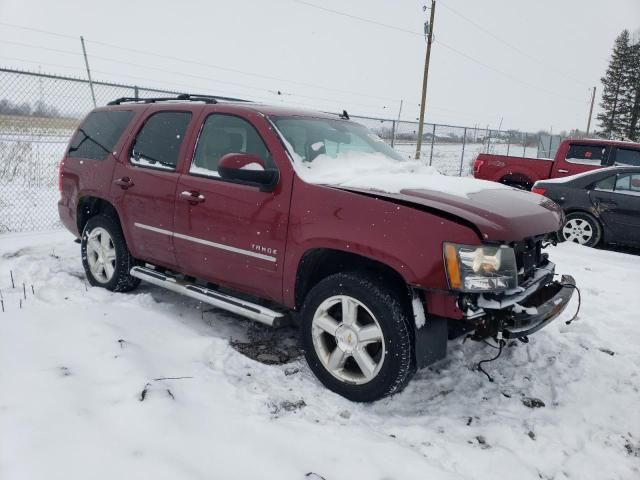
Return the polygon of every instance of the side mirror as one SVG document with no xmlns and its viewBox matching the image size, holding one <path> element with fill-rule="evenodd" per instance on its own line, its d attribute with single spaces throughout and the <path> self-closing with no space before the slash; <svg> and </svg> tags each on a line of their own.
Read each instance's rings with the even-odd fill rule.
<svg viewBox="0 0 640 480">
<path fill-rule="evenodd" d="M 269 192 L 273 190 L 278 183 L 279 175 L 278 170 L 266 170 L 264 162 L 259 156 L 251 154 L 241 153 L 228 153 L 219 159 L 218 168 L 218 172 L 221 178 L 226 180 L 250 183 L 259 186 L 261 191 Z"/>
</svg>

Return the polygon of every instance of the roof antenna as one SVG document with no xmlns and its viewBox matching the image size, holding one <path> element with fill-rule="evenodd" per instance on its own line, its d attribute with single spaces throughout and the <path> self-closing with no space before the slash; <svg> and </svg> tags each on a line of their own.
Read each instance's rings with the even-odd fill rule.
<svg viewBox="0 0 640 480">
<path fill-rule="evenodd" d="M 350 118 L 348 112 L 345 110 L 343 110 L 342 114 L 339 115 L 339 117 L 344 119 L 349 120 Z"/>
</svg>

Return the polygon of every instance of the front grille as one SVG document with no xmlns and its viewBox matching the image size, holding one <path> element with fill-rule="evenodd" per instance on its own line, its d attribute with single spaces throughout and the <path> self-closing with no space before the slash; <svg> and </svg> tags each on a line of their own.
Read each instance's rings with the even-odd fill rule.
<svg viewBox="0 0 640 480">
<path fill-rule="evenodd" d="M 532 277 L 535 272 L 536 268 L 540 266 L 543 262 L 544 258 L 542 254 L 542 239 L 529 238 L 515 244 L 514 247 L 518 272 L 518 283 L 520 284 Z"/>
</svg>

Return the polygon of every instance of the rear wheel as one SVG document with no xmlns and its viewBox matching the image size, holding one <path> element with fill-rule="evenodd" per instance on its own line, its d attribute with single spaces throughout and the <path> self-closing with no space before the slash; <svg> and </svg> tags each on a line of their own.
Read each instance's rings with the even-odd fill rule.
<svg viewBox="0 0 640 480">
<path fill-rule="evenodd" d="M 136 264 L 128 249 L 120 226 L 113 218 L 103 215 L 98 215 L 90 218 L 87 222 L 82 235 L 81 244 L 82 263 L 89 283 L 93 286 L 99 286 L 112 291 L 121 292 L 132 290 L 138 286 L 140 280 L 129 275 L 130 269 Z"/>
<path fill-rule="evenodd" d="M 308 294 L 302 309 L 302 339 L 307 361 L 312 371 L 327 388 L 353 401 L 370 402 L 399 391 L 406 385 L 412 374 L 411 360 L 412 348 L 407 311 L 393 293 L 368 276 L 352 273 L 331 275 L 319 283 Z"/>
<path fill-rule="evenodd" d="M 575 212 L 567 215 L 563 226 L 560 232 L 561 239 L 572 242 L 591 247 L 598 245 L 602 238 L 602 229 L 600 223 L 591 215 L 585 212 Z"/>
</svg>

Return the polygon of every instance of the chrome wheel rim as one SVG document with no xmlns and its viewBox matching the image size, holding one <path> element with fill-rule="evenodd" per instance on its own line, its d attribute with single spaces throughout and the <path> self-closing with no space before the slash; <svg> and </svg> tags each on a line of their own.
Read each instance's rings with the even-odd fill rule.
<svg viewBox="0 0 640 480">
<path fill-rule="evenodd" d="M 103 227 L 97 227 L 90 232 L 87 237 L 86 252 L 87 261 L 91 272 L 94 278 L 101 283 L 107 283 L 113 278 L 115 271 L 116 252 L 114 243 L 109 233 Z"/>
<path fill-rule="evenodd" d="M 317 308 L 312 321 L 312 334 L 314 349 L 324 368 L 336 378 L 344 382 L 352 384 L 361 384 L 368 383 L 376 377 L 384 363 L 385 355 L 385 343 L 383 333 L 377 320 L 373 314 L 363 303 L 352 297 L 344 295 L 337 295 L 327 299 Z"/>
<path fill-rule="evenodd" d="M 574 242 L 583 245 L 588 243 L 594 235 L 593 229 L 590 223 L 583 219 L 575 218 L 567 221 L 562 229 L 562 233 L 565 239 L 565 240 Z"/>
</svg>

